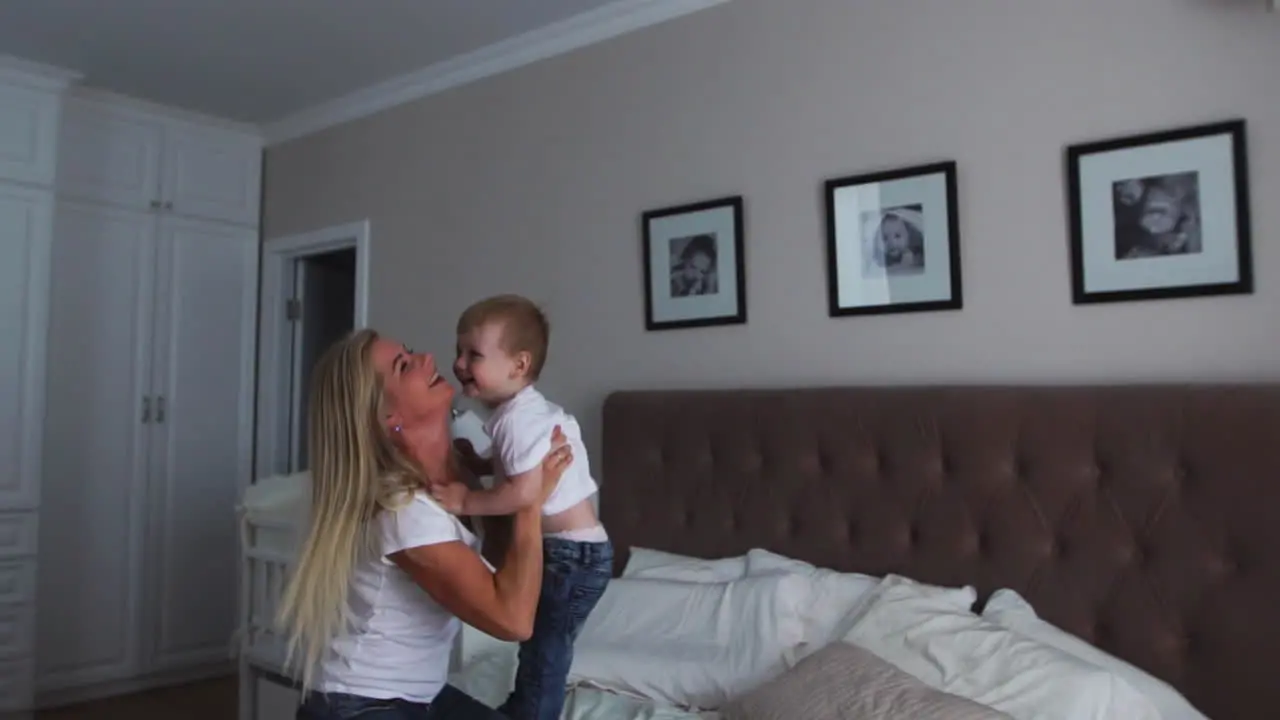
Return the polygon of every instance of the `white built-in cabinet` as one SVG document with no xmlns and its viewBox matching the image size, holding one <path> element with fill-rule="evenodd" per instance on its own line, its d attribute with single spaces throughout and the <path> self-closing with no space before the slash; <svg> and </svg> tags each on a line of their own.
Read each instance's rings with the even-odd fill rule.
<svg viewBox="0 0 1280 720">
<path fill-rule="evenodd" d="M 0 73 L 0 441 L 0 713 L 178 680 L 229 667 L 237 602 L 237 497 L 251 478 L 259 243 L 258 222 L 262 141 L 245 129 L 78 89 L 63 92 L 9 81 Z"/>
<path fill-rule="evenodd" d="M 241 132 L 173 120 L 106 103 L 80 98 L 69 98 L 63 117 L 57 175 L 59 196 L 140 211 L 225 222 L 246 227 L 258 227 L 262 139 Z"/>
<path fill-rule="evenodd" d="M 26 717 L 34 698 L 37 639 L 37 586 L 41 507 L 43 418 L 45 414 L 46 324 L 50 277 L 58 119 L 63 91 L 74 76 L 44 68 L 0 62 L 0 717 Z"/>
</svg>

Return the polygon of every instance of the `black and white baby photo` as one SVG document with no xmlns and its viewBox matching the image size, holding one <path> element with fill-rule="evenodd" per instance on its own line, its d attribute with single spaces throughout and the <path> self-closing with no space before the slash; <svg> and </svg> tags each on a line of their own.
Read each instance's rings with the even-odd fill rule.
<svg viewBox="0 0 1280 720">
<path fill-rule="evenodd" d="M 1113 183 L 1113 195 L 1115 260 L 1124 260 L 1164 256 L 1202 253 L 1201 220 L 1197 171 L 1191 171 L 1121 180 Z"/>
<path fill-rule="evenodd" d="M 869 276 L 918 274 L 925 271 L 924 218 L 922 204 L 911 204 L 864 212 L 861 217 L 864 234 L 864 273 Z"/>
<path fill-rule="evenodd" d="M 713 295 L 719 293 L 718 274 L 718 258 L 717 235 L 711 233 L 669 239 L 670 267 L 670 291 L 672 297 L 683 297 Z"/>
</svg>

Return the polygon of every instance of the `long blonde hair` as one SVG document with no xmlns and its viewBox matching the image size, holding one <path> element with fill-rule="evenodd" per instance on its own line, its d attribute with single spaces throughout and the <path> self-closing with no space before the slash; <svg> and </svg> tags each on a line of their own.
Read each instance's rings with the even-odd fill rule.
<svg viewBox="0 0 1280 720">
<path fill-rule="evenodd" d="M 367 329 L 353 332 L 324 352 L 312 370 L 308 424 L 308 450 L 311 479 L 310 520 L 306 538 L 282 598 L 278 620 L 288 638 L 287 666 L 300 669 L 304 692 L 311 688 L 315 671 L 330 643 L 347 629 L 349 614 L 347 595 L 356 562 L 375 549 L 372 521 L 379 511 L 402 505 L 424 478 L 418 466 L 395 446 L 382 421 L 383 384 L 373 365 L 371 351 L 378 335 Z"/>
</svg>

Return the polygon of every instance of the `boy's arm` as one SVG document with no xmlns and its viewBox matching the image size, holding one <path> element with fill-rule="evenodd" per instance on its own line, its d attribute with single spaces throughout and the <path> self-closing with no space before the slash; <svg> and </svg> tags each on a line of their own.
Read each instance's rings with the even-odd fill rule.
<svg viewBox="0 0 1280 720">
<path fill-rule="evenodd" d="M 466 494 L 462 508 L 462 514 L 480 516 L 509 515 L 537 500 L 542 486 L 542 468 L 540 464 L 530 470 L 500 482 L 491 489 L 472 489 Z"/>
</svg>

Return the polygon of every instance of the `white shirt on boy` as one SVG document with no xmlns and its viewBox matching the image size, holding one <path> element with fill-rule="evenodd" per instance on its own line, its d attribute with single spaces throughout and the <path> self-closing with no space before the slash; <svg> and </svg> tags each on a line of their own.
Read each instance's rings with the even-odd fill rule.
<svg viewBox="0 0 1280 720">
<path fill-rule="evenodd" d="M 533 469 L 541 464 L 551 447 L 550 441 L 555 426 L 560 427 L 573 452 L 573 462 L 566 468 L 557 485 L 542 507 L 543 516 L 555 515 L 594 495 L 598 490 L 598 485 L 591 475 L 590 466 L 580 427 L 575 418 L 561 407 L 547 400 L 540 392 L 530 385 L 496 408 L 485 424 L 485 431 L 491 437 L 496 480 L 500 482 Z"/>
</svg>

